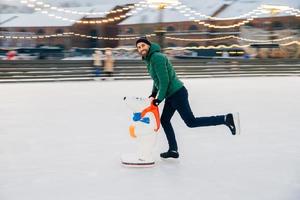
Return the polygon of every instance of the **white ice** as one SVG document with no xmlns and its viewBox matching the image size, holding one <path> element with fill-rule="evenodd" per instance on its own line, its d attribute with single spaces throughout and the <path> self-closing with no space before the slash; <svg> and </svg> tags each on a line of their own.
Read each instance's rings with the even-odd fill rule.
<svg viewBox="0 0 300 200">
<path fill-rule="evenodd" d="M 0 200 L 117 200 L 121 199 L 136 200 L 196 200 L 200 199 L 211 200 L 300 200 L 300 79 L 296 77 L 273 77 L 271 78 L 230 78 L 208 79 L 183 79 L 189 91 L 191 106 L 196 116 L 204 116 L 220 114 L 236 111 L 240 112 L 242 131 L 241 136 L 232 136 L 224 126 L 189 129 L 176 112 L 172 121 L 179 144 L 180 159 L 176 162 L 167 162 L 159 159 L 159 153 L 167 149 L 167 144 L 163 131 L 159 132 L 158 142 L 155 148 L 157 164 L 154 168 L 142 169 L 130 169 L 120 166 L 120 154 L 135 151 L 136 143 L 128 135 L 129 111 L 122 101 L 122 97 L 127 95 L 142 96 L 149 95 L 152 84 L 151 80 L 139 81 L 110 81 L 47 83 L 0 84 Z"/>
</svg>

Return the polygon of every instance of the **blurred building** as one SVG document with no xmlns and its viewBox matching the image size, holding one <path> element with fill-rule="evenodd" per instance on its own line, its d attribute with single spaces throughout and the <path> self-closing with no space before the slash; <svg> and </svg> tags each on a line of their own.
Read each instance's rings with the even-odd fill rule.
<svg viewBox="0 0 300 200">
<path fill-rule="evenodd" d="M 197 46 L 242 44 L 256 43 L 237 40 L 239 39 L 214 40 L 214 38 L 231 35 L 237 36 L 254 40 L 269 40 L 292 36 L 299 39 L 300 25 L 300 17 L 296 17 L 286 12 L 266 9 L 263 14 L 257 15 L 254 19 L 242 26 L 218 29 L 205 26 L 195 22 L 191 19 L 205 19 L 197 12 L 220 19 L 206 19 L 202 22 L 216 26 L 226 26 L 242 22 L 247 19 L 254 17 L 253 13 L 246 16 L 244 15 L 264 4 L 279 5 L 300 9 L 300 0 L 279 0 L 275 2 L 271 0 L 236 0 L 232 1 L 224 0 L 210 0 L 202 4 L 197 1 L 190 1 L 187 5 L 191 9 L 187 12 L 183 12 L 182 8 L 167 8 L 160 11 L 158 9 L 146 7 L 140 7 L 135 10 L 125 10 L 120 13 L 116 13 L 93 15 L 87 15 L 86 12 L 90 12 L 109 11 L 126 6 L 106 5 L 102 5 L 87 7 L 67 8 L 83 13 L 78 15 L 49 10 L 49 14 L 55 15 L 51 17 L 40 12 L 36 12 L 31 14 L 2 14 L 0 20 L 0 31 L 18 36 L 23 35 L 46 35 L 57 34 L 65 32 L 72 32 L 85 35 L 90 37 L 54 37 L 39 39 L 35 39 L 31 41 L 10 39 L 0 40 L 0 46 L 26 46 L 29 44 L 33 46 L 41 45 L 60 46 L 65 48 L 76 47 L 86 48 L 101 47 L 134 46 L 135 40 L 103 40 L 93 39 L 92 36 L 109 37 L 125 37 L 140 36 L 153 33 L 162 28 L 165 30 L 164 41 L 165 47 L 184 47 Z M 84 24 L 72 22 L 63 19 L 66 18 L 84 21 L 91 21 L 103 20 L 124 14 L 129 12 L 133 12 L 133 15 L 126 15 L 125 19 L 100 24 L 90 23 Z M 253 49 L 253 53 L 260 53 L 264 50 Z M 213 39 L 208 41 L 200 41 L 196 39 Z M 149 40 L 158 41 L 158 37 L 154 37 Z M 190 41 L 179 40 L 175 38 L 182 38 L 187 39 Z M 231 19 L 239 15 L 240 19 Z"/>
<path fill-rule="evenodd" d="M 162 20 L 157 9 L 147 8 L 128 18 L 119 24 L 119 36 L 132 36 L 143 35 L 153 33 L 161 26 L 165 28 L 165 46 L 170 47 L 174 47 L 178 46 L 183 47 L 207 45 L 227 45 L 236 44 L 242 42 L 235 39 L 231 39 L 211 41 L 197 41 L 193 39 L 212 39 L 218 37 L 229 35 L 233 35 L 256 40 L 276 39 L 282 36 L 281 30 L 286 30 L 285 36 L 299 34 L 300 28 L 300 18 L 285 12 L 276 12 L 273 10 L 265 10 L 263 14 L 257 15 L 254 19 L 242 26 L 227 28 L 216 29 L 201 25 L 191 20 L 192 15 L 196 20 L 198 16 L 191 13 L 180 13 L 180 9 L 173 8 L 164 10 Z M 278 1 L 259 0 L 253 1 L 240 0 L 238 1 L 230 1 L 210 0 L 200 5 L 198 1 L 190 2 L 189 7 L 194 10 L 210 16 L 223 19 L 211 20 L 204 20 L 205 23 L 217 26 L 226 26 L 239 23 L 253 16 L 251 15 L 237 19 L 229 19 L 236 16 L 241 16 L 257 8 L 263 4 L 280 5 L 286 5 L 295 8 L 300 8 L 300 1 L 296 0 Z M 131 41 L 124 40 L 120 42 L 120 46 L 130 46 L 135 44 Z M 190 39 L 190 41 L 184 41 L 168 38 L 181 38 Z M 152 39 L 156 41 L 157 37 Z"/>
<path fill-rule="evenodd" d="M 163 26 L 165 33 L 165 40 L 164 42 L 166 47 L 174 47 L 179 46 L 183 47 L 188 46 L 194 46 L 205 45 L 209 42 L 184 41 L 169 39 L 167 38 L 172 37 L 176 37 L 188 39 L 205 39 L 213 37 L 217 37 L 227 35 L 235 35 L 239 34 L 238 30 L 231 30 L 211 31 L 210 29 L 192 21 L 189 19 L 190 13 L 180 13 L 182 10 L 174 8 L 168 8 L 161 10 L 162 14 L 157 8 L 147 8 L 144 10 L 138 11 L 135 15 L 128 18 L 119 24 L 119 36 L 127 36 L 144 35 L 154 33 Z M 212 0 L 200 5 L 199 2 L 190 2 L 189 6 L 191 6 L 193 10 L 196 10 L 211 16 L 216 16 L 224 7 L 228 5 L 227 1 Z M 132 41 L 126 41 L 124 40 L 120 42 L 120 46 L 130 46 L 133 44 Z M 157 38 L 153 38 L 152 40 L 157 42 Z M 233 40 L 227 42 L 235 42 Z"/>
<path fill-rule="evenodd" d="M 47 10 L 49 13 L 43 13 L 39 11 L 27 14 L 1 14 L 0 21 L 0 31 L 2 35 L 25 36 L 38 36 L 60 34 L 68 32 L 72 32 L 89 36 L 114 37 L 118 34 L 118 29 L 117 24 L 122 20 L 98 24 L 93 23 L 81 24 L 74 21 L 99 21 L 125 14 L 129 10 L 123 10 L 122 12 L 114 13 L 108 13 L 107 11 L 115 10 L 121 8 L 121 6 L 109 5 L 102 5 L 100 6 L 85 7 L 67 8 L 71 10 L 78 12 L 78 14 L 65 13 L 51 10 Z M 97 47 L 114 47 L 118 46 L 118 42 L 109 40 L 99 40 L 91 38 L 77 37 L 47 37 L 49 38 L 35 39 L 23 39 L 21 40 L 12 38 L 4 39 L 0 39 L 0 46 L 4 47 L 43 46 L 59 46 L 68 49 L 72 47 L 90 48 Z M 99 14 L 87 15 L 87 13 L 92 13 L 101 13 Z"/>
</svg>

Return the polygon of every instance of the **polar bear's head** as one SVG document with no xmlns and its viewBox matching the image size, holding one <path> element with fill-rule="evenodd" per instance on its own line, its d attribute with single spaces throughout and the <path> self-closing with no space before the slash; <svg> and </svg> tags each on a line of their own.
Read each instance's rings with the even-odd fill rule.
<svg viewBox="0 0 300 200">
<path fill-rule="evenodd" d="M 133 113 L 142 112 L 145 108 L 149 107 L 149 106 L 151 103 L 149 98 L 133 97 L 124 97 L 123 99 L 128 107 L 130 108 Z"/>
</svg>

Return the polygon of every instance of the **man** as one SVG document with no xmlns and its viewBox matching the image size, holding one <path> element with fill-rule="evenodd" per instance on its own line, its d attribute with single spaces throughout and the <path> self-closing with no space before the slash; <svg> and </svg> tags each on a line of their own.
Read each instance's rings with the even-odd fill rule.
<svg viewBox="0 0 300 200">
<path fill-rule="evenodd" d="M 142 59 L 146 62 L 148 71 L 153 80 L 153 87 L 151 95 L 149 96 L 152 100 L 153 105 L 158 106 L 165 99 L 165 103 L 161 117 L 161 123 L 167 138 L 169 146 L 168 151 L 160 154 L 160 157 L 165 158 L 178 158 L 179 156 L 177 144 L 174 131 L 170 121 L 176 110 L 189 128 L 205 126 L 227 125 L 233 135 L 239 134 L 239 119 L 238 114 L 232 114 L 232 113 L 225 115 L 205 117 L 195 117 L 190 107 L 188 99 L 188 92 L 184 85 L 178 78 L 172 65 L 166 56 L 160 52 L 160 48 L 158 44 L 152 43 L 146 38 L 140 38 L 136 41 L 136 45 L 138 52 L 142 57 Z"/>
</svg>

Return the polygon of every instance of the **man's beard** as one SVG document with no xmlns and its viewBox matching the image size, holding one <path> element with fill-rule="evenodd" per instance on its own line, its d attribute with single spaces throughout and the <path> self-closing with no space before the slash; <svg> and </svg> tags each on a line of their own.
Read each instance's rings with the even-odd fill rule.
<svg viewBox="0 0 300 200">
<path fill-rule="evenodd" d="M 147 53 L 148 53 L 147 50 L 143 50 L 141 53 L 142 57 L 146 57 Z"/>
</svg>

